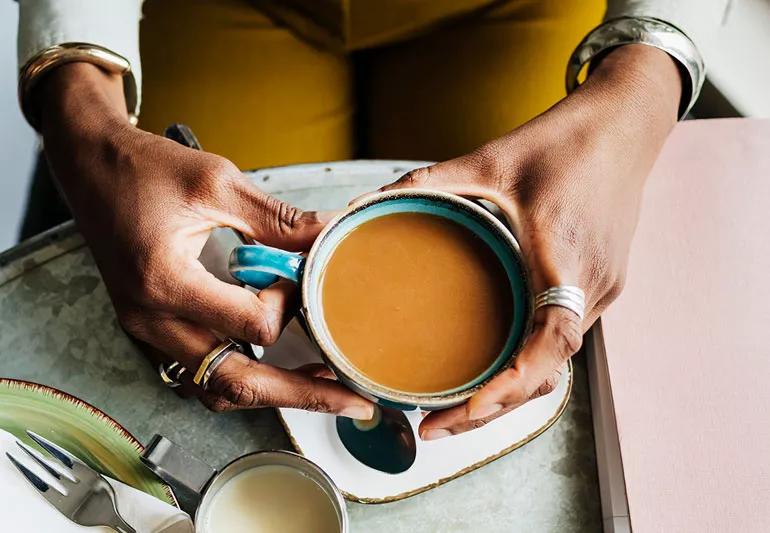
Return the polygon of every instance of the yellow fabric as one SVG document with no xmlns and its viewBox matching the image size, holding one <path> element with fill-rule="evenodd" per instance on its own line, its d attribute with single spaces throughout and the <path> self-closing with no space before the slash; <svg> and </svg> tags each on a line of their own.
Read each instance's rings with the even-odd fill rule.
<svg viewBox="0 0 770 533">
<path fill-rule="evenodd" d="M 337 50 L 351 51 L 392 42 L 426 32 L 437 24 L 471 13 L 494 4 L 496 0 L 261 0 L 258 7 L 279 21 L 290 26 L 302 37 Z"/>
<path fill-rule="evenodd" d="M 564 74 L 567 58 L 581 38 L 601 21 L 606 4 L 599 0 L 388 0 L 295 0 L 276 10 L 276 2 L 252 0 L 146 0 L 140 40 L 144 73 L 143 104 L 140 127 L 159 133 L 171 122 L 185 122 L 194 129 L 205 149 L 227 157 L 243 168 L 355 157 L 442 159 L 463 153 L 537 115 L 564 96 Z M 350 54 L 342 51 L 377 44 Z"/>
</svg>

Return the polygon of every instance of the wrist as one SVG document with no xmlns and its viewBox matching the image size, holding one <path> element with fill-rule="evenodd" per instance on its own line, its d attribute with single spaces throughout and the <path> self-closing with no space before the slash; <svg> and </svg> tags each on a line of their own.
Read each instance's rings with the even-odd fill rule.
<svg viewBox="0 0 770 533">
<path fill-rule="evenodd" d="M 109 73 L 92 64 L 80 62 L 63 65 L 55 69 L 41 81 L 36 96 L 41 113 L 41 133 L 47 144 L 65 140 L 79 142 L 84 142 L 90 139 L 100 139 L 126 126 L 130 126 L 123 92 L 123 81 L 121 75 Z"/>
<path fill-rule="evenodd" d="M 600 106 L 614 105 L 624 107 L 636 120 L 643 121 L 654 120 L 668 131 L 676 123 L 682 94 L 682 78 L 676 61 L 665 52 L 654 47 L 642 44 L 634 44 L 617 47 L 611 50 L 596 63 L 584 86 L 584 90 L 601 99 Z"/>
<path fill-rule="evenodd" d="M 41 114 L 40 128 L 46 157 L 52 170 L 52 175 L 59 184 L 76 218 L 81 218 L 95 199 L 109 198 L 110 190 L 114 185 L 115 162 L 121 160 L 121 154 L 132 146 L 131 136 L 139 131 L 129 123 L 122 88 L 122 79 L 120 75 L 110 74 L 90 63 L 69 63 L 56 68 L 42 80 L 37 88 Z"/>
</svg>

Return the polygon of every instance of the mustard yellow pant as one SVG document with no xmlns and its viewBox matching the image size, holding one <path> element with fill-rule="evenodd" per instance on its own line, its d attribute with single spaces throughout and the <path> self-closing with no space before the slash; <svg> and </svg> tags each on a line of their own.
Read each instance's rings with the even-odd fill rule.
<svg viewBox="0 0 770 533">
<path fill-rule="evenodd" d="M 568 56 L 582 37 L 601 20 L 605 7 L 604 0 L 516 0 L 492 2 L 492 6 L 437 24 L 404 39 L 349 53 L 304 39 L 259 8 L 259 2 L 244 0 L 147 0 L 141 29 L 141 48 L 144 76 L 141 127 L 159 134 L 171 122 L 190 124 L 206 150 L 223 155 L 244 169 L 301 162 L 334 160 L 364 157 L 440 160 L 460 155 L 536 116 L 564 96 L 564 72 Z"/>
</svg>

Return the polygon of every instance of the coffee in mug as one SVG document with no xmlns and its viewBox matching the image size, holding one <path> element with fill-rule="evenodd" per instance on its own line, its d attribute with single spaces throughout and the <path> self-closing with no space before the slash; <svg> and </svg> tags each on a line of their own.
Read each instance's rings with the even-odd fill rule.
<svg viewBox="0 0 770 533">
<path fill-rule="evenodd" d="M 464 226 L 444 217 L 418 212 L 401 212 L 372 219 L 355 228 L 336 245 L 323 273 L 321 294 L 324 319 L 332 339 L 343 355 L 368 378 L 389 388 L 412 393 L 435 393 L 456 388 L 470 382 L 491 366 L 501 353 L 511 328 L 513 304 L 506 274 L 496 255 L 480 237 Z"/>
<path fill-rule="evenodd" d="M 236 279 L 257 288 L 264 288 L 282 277 L 298 283 L 302 302 L 300 316 L 308 334 L 338 378 L 351 389 L 384 406 L 409 410 L 417 407 L 428 410 L 448 408 L 466 401 L 496 374 L 508 367 L 525 343 L 532 324 L 533 300 L 526 267 L 518 242 L 502 222 L 479 204 L 449 193 L 420 189 L 382 192 L 356 202 L 327 225 L 306 256 L 262 245 L 241 245 L 231 253 L 229 270 Z"/>
</svg>

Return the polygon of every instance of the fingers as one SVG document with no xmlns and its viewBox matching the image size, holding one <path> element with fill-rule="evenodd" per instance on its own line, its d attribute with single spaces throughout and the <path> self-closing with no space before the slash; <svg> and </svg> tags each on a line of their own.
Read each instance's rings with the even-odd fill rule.
<svg viewBox="0 0 770 533">
<path fill-rule="evenodd" d="M 236 352 L 230 356 L 217 368 L 209 382 L 209 388 L 200 398 L 210 409 L 217 411 L 263 407 L 287 407 L 334 414 L 365 420 L 371 419 L 374 413 L 373 404 L 348 389 L 334 380 L 313 376 L 303 372 L 287 370 L 255 362 Z"/>
<path fill-rule="evenodd" d="M 192 377 L 198 369 L 201 361 L 220 341 L 212 332 L 188 321 L 169 316 L 146 316 L 142 323 L 132 325 L 126 330 L 141 341 L 143 351 L 158 362 L 169 363 L 176 360 L 186 369 L 180 380 L 181 386 L 173 390 L 184 397 L 198 395 L 197 387 L 192 383 Z"/>
<path fill-rule="evenodd" d="M 378 193 L 400 189 L 423 188 L 438 190 L 474 199 L 481 199 L 489 201 L 499 207 L 514 226 L 518 217 L 516 205 L 510 201 L 494 172 L 474 162 L 477 158 L 472 154 L 426 167 L 417 168 L 407 173 L 396 181 L 379 189 Z M 351 204 L 363 199 L 365 195 L 355 199 Z"/>
<path fill-rule="evenodd" d="M 552 379 L 554 375 L 571 356 L 579 350 L 582 343 L 582 332 L 581 321 L 573 312 L 558 306 L 542 307 L 543 322 L 536 324 L 534 332 L 511 368 L 501 373 L 469 401 L 467 407 L 470 419 L 482 418 L 481 414 L 489 411 L 490 406 L 497 404 L 507 407 L 516 407 L 524 403 L 539 391 L 548 380 Z"/>
<path fill-rule="evenodd" d="M 322 363 L 309 363 L 311 364 L 304 365 L 295 369 L 295 371 L 314 377 L 321 378 L 336 380 L 336 377 L 332 371 L 329 367 Z"/>
<path fill-rule="evenodd" d="M 171 318 L 160 318 L 154 320 L 143 335 L 144 341 L 150 343 L 165 355 L 165 362 L 177 361 L 187 369 L 180 379 L 183 395 L 197 395 L 206 406 L 215 411 L 264 407 L 289 407 L 335 414 L 365 420 L 371 419 L 374 411 L 371 403 L 334 380 L 318 365 L 309 365 L 295 371 L 282 369 L 258 363 L 237 352 L 232 353 L 214 372 L 205 391 L 193 383 L 192 379 L 203 359 L 220 341 L 209 331 L 187 321 Z"/>
<path fill-rule="evenodd" d="M 582 324 L 576 314 L 562 307 L 550 306 L 538 310 L 534 330 L 523 350 L 517 357 L 512 367 L 499 374 L 465 404 L 448 410 L 432 413 L 424 419 L 420 426 L 420 436 L 425 440 L 432 440 L 474 429 L 514 409 L 529 400 L 552 391 L 558 382 L 560 369 L 567 360 L 580 349 L 582 341 Z"/>
<path fill-rule="evenodd" d="M 166 296 L 169 300 L 166 307 L 168 311 L 189 320 L 207 327 L 223 335 L 247 341 L 257 345 L 268 346 L 276 342 L 282 330 L 294 316 L 298 302 L 296 285 L 290 281 L 282 280 L 256 294 L 242 287 L 223 282 L 210 273 L 196 260 L 189 259 L 190 267 L 178 269 L 177 287 Z"/>
<path fill-rule="evenodd" d="M 320 232 L 337 212 L 305 211 L 262 192 L 248 180 L 244 178 L 236 183 L 232 200 L 227 209 L 242 221 L 243 227 L 236 228 L 261 243 L 292 251 L 301 251 L 309 249 Z"/>
<path fill-rule="evenodd" d="M 396 181 L 379 189 L 379 191 L 385 191 L 408 188 L 432 188 L 460 194 L 468 194 L 472 186 L 468 170 L 456 160 L 450 160 L 429 166 L 411 170 L 402 176 Z"/>
</svg>

